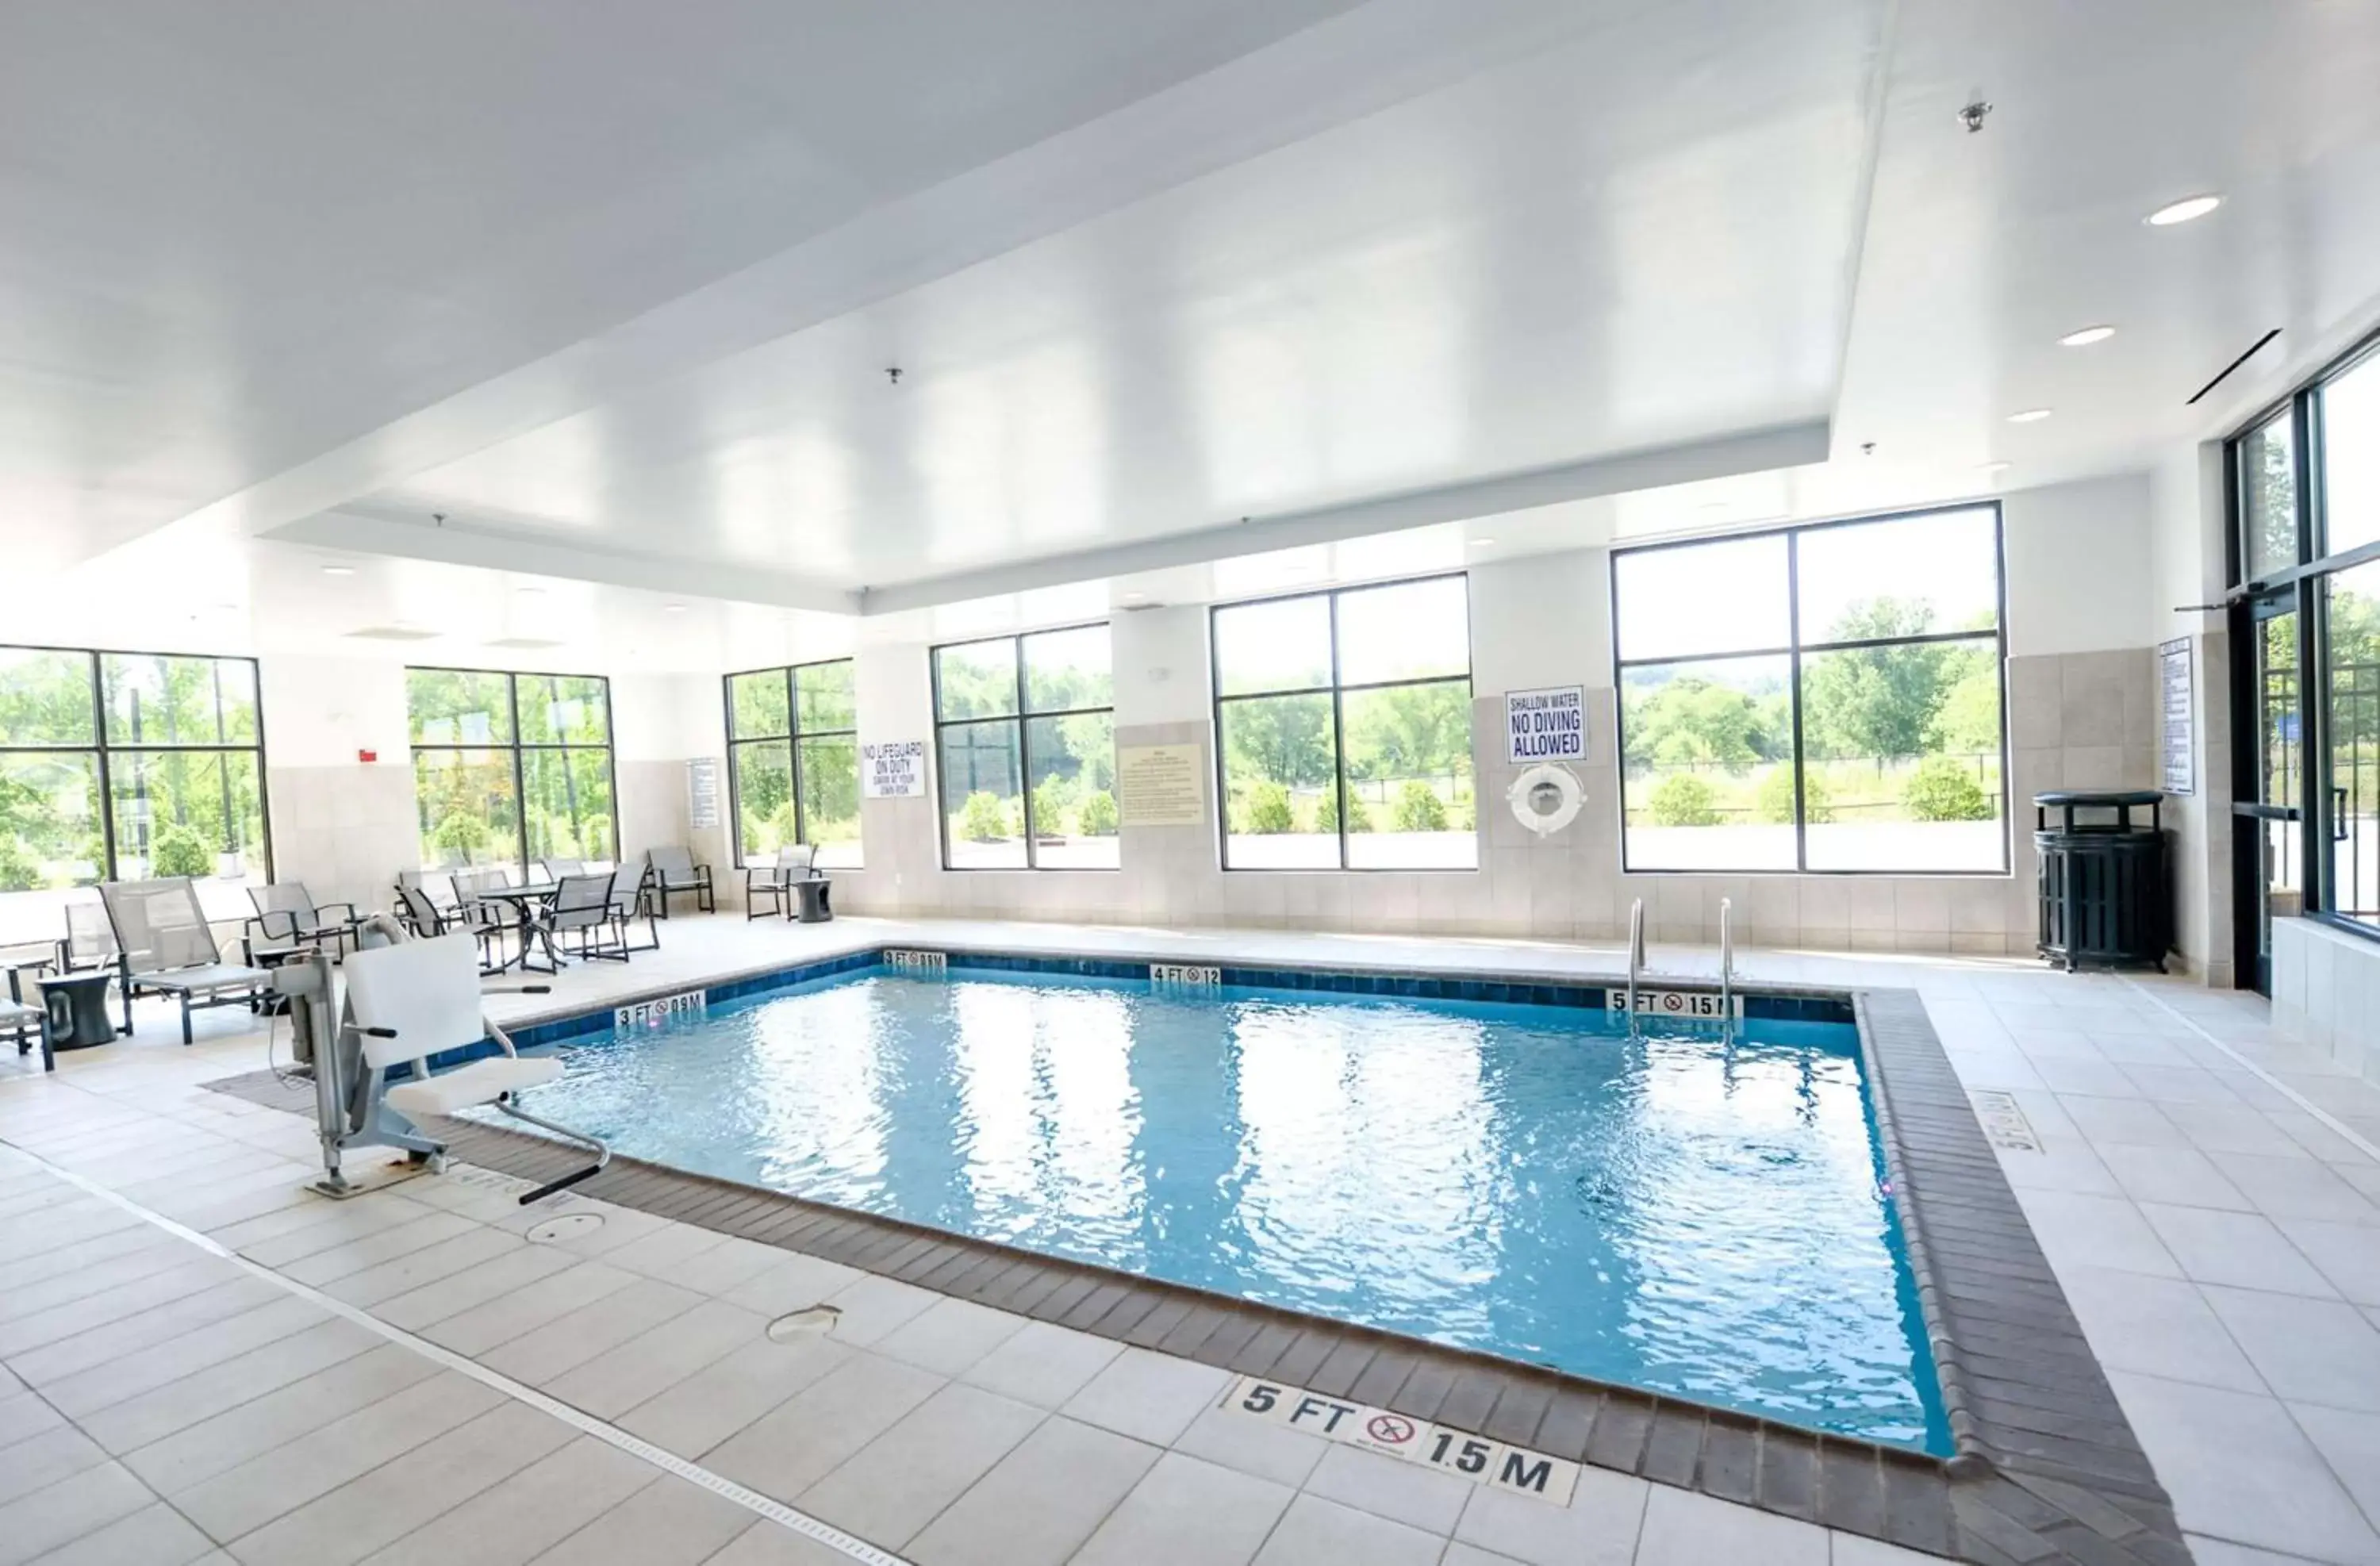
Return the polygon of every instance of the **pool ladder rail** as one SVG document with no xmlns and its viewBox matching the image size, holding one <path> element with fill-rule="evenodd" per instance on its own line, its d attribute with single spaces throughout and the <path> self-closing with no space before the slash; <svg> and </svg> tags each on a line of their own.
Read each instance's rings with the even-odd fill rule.
<svg viewBox="0 0 2380 1566">
<path fill-rule="evenodd" d="M 1627 1009 L 1632 1034 L 1636 1024 L 1640 986 L 1647 968 L 1643 901 L 1640 897 L 1632 903 L 1626 989 Z M 1720 1015 L 1723 1026 L 1731 1034 L 1734 1021 L 1733 998 L 1735 977 L 1731 921 L 1731 899 L 1722 898 L 1719 906 L 1719 978 Z"/>
</svg>

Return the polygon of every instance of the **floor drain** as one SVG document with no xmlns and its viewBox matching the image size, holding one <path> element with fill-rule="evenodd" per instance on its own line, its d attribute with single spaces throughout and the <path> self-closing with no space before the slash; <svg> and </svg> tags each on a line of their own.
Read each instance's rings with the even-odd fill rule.
<svg viewBox="0 0 2380 1566">
<path fill-rule="evenodd" d="M 826 1333 L 832 1329 L 842 1314 L 840 1308 L 828 1304 L 820 1304 L 776 1317 L 767 1328 L 766 1334 L 771 1341 L 783 1343 Z"/>
<path fill-rule="evenodd" d="M 526 1231 L 526 1239 L 535 1243 L 554 1243 L 585 1235 L 601 1228 L 604 1220 L 601 1214 L 581 1212 L 561 1216 L 541 1221 Z"/>
</svg>

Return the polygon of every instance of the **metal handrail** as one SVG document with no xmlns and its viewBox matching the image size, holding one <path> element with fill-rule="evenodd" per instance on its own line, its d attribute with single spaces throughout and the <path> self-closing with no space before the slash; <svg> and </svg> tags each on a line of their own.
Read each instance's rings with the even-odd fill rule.
<svg viewBox="0 0 2380 1566">
<path fill-rule="evenodd" d="M 1719 907 L 1719 938 L 1720 995 L 1722 1018 L 1730 1026 L 1733 1019 L 1732 1002 L 1733 954 L 1731 932 L 1731 900 L 1722 897 Z"/>
<path fill-rule="evenodd" d="M 1639 979 L 1646 962 L 1644 929 L 1644 905 L 1642 898 L 1633 900 L 1630 919 L 1630 943 L 1627 985 L 1628 1012 L 1633 1023 L 1637 1012 Z"/>
</svg>

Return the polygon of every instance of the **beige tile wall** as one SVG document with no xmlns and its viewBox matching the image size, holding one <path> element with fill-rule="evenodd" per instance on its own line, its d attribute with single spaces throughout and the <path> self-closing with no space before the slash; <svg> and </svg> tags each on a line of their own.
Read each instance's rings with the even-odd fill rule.
<svg viewBox="0 0 2380 1566">
<path fill-rule="evenodd" d="M 1645 900 L 1649 938 L 1661 942 L 1715 942 L 1724 899 L 1742 941 L 1761 946 L 1987 953 L 2031 951 L 2034 918 L 2030 805 L 2018 807 L 2014 876 L 1989 878 L 1629 875 L 1621 873 L 1616 772 L 1611 753 L 1614 691 L 1589 689 L 1590 759 L 1580 770 L 1588 805 L 1569 830 L 1541 841 L 1514 820 L 1502 799 L 1515 771 L 1503 758 L 1501 693 L 1476 698 L 1474 727 L 1481 827 L 1477 872 L 1220 872 L 1210 797 L 1206 825 L 1123 829 L 1120 872 L 943 871 L 931 800 L 874 800 L 862 806 L 867 869 L 838 875 L 837 906 L 850 912 L 1387 932 L 1476 934 L 1599 942 L 1622 940 L 1632 902 Z M 2015 798 L 2055 787 L 2152 787 L 2156 728 L 2154 652 L 2145 649 L 2011 659 L 2008 674 Z M 1211 744 L 1211 724 L 1204 722 L 1119 725 L 1118 745 Z"/>
</svg>

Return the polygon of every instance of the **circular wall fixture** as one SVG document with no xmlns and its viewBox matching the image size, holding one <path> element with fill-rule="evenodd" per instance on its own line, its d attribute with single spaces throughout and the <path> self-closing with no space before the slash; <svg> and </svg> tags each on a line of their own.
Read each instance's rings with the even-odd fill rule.
<svg viewBox="0 0 2380 1566">
<path fill-rule="evenodd" d="M 1585 792 L 1577 778 L 1564 767 L 1542 762 L 1520 772 L 1509 789 L 1507 798 L 1516 819 L 1526 828 L 1542 838 L 1563 829 L 1574 819 L 1584 804 Z"/>
<path fill-rule="evenodd" d="M 533 1243 L 551 1244 L 591 1233 L 602 1227 L 604 1220 L 601 1214 L 589 1212 L 580 1212 L 560 1216 L 541 1221 L 526 1232 L 525 1238 Z"/>
<path fill-rule="evenodd" d="M 822 1335 L 832 1330 L 842 1314 L 840 1308 L 830 1304 L 820 1303 L 782 1316 L 770 1322 L 765 1330 L 766 1337 L 771 1341 L 783 1343 Z"/>
</svg>

